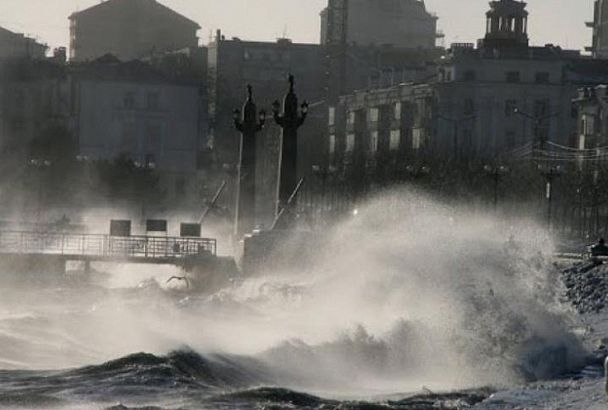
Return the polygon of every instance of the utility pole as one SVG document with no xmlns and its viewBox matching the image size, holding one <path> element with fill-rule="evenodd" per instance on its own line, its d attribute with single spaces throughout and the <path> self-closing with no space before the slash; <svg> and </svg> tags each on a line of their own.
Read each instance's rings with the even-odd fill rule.
<svg viewBox="0 0 608 410">
<path fill-rule="evenodd" d="M 235 127 L 241 134 L 239 163 L 237 174 L 237 191 L 235 221 L 234 228 L 235 238 L 241 238 L 245 233 L 250 232 L 255 228 L 256 171 L 257 160 L 256 162 L 257 133 L 262 130 L 265 123 L 266 114 L 263 109 L 258 113 L 256 105 L 253 100 L 253 95 L 252 85 L 247 85 L 248 97 L 243 107 L 243 113 L 239 109 L 234 110 L 234 121 Z"/>
<path fill-rule="evenodd" d="M 292 196 L 298 186 L 297 171 L 298 145 L 298 130 L 305 122 L 308 112 L 308 103 L 304 102 L 298 108 L 298 99 L 294 90 L 294 76 L 289 74 L 289 90 L 284 99 L 283 106 L 283 113 L 280 112 L 281 104 L 277 99 L 273 104 L 273 114 L 275 121 L 282 129 L 280 157 L 279 172 L 278 201 L 275 215 L 278 216 L 284 208 L 289 206 L 292 210 L 295 206 L 295 200 Z"/>
<path fill-rule="evenodd" d="M 545 193 L 546 191 L 547 209 L 547 226 L 550 231 L 552 224 L 552 219 L 553 191 L 553 184 L 555 179 L 561 176 L 563 172 L 561 166 L 538 165 L 538 170 L 544 178 L 546 182 L 546 186 Z"/>
<path fill-rule="evenodd" d="M 516 107 L 513 111 L 514 113 L 529 119 L 533 122 L 533 130 L 534 138 L 539 142 L 539 146 L 541 150 L 545 150 L 547 141 L 548 138 L 540 135 L 540 128 L 544 121 L 553 117 L 560 115 L 559 112 L 541 116 L 532 115 L 523 111 Z"/>
</svg>

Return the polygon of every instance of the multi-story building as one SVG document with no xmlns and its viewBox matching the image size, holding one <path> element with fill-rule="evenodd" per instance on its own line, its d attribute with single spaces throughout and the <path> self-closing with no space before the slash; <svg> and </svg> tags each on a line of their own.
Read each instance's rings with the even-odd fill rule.
<svg viewBox="0 0 608 410">
<path fill-rule="evenodd" d="M 342 97 L 338 106 L 329 108 L 329 128 L 328 137 L 325 147 L 326 156 L 318 161 L 325 170 L 332 170 L 335 177 L 343 181 L 342 186 L 348 188 L 351 194 L 360 194 L 369 185 L 399 180 L 407 171 L 407 167 L 412 165 L 431 154 L 429 142 L 433 132 L 434 89 L 427 84 L 418 85 L 410 83 L 388 89 L 357 93 Z"/>
<path fill-rule="evenodd" d="M 435 48 L 437 36 L 437 17 L 427 11 L 423 0 L 329 0 L 329 6 L 321 12 L 321 43 L 326 44 L 331 37 L 336 18 L 344 21 L 345 34 L 344 39 L 347 44 L 363 46 L 378 45 L 390 45 L 398 48 L 427 49 Z"/>
<path fill-rule="evenodd" d="M 513 0 L 491 1 L 491 8 L 487 15 L 487 28 L 485 38 L 479 41 L 477 46 L 462 44 L 453 46 L 439 68 L 438 82 L 435 86 L 437 98 L 437 133 L 438 145 L 451 150 L 456 155 L 491 157 L 507 152 L 528 143 L 544 150 L 547 142 L 573 146 L 576 137 L 577 125 L 571 107 L 571 101 L 582 84 L 601 84 L 608 73 L 605 62 L 595 61 L 581 55 L 578 50 L 566 50 L 550 44 L 542 47 L 529 46 L 526 3 Z"/>
<path fill-rule="evenodd" d="M 34 39 L 27 37 L 22 34 L 15 33 L 1 27 L 0 28 L 0 59 L 13 58 L 21 58 L 44 59 L 48 46 L 39 43 Z"/>
<path fill-rule="evenodd" d="M 608 145 L 608 86 L 604 85 L 600 85 L 595 87 L 584 87 L 579 90 L 579 95 L 573 101 L 574 105 L 577 109 L 578 117 L 578 135 L 576 148 L 580 150 L 591 150 Z"/>
<path fill-rule="evenodd" d="M 581 86 L 605 83 L 608 78 L 608 63 L 582 56 L 578 51 L 564 50 L 556 46 L 532 47 L 528 45 L 526 4 L 513 0 L 499 0 L 491 3 L 491 9 L 487 14 L 487 35 L 477 44 L 454 44 L 438 67 L 433 80 L 418 84 L 413 83 L 373 91 L 361 91 L 340 98 L 337 104 L 329 107 L 329 128 L 325 142 L 319 144 L 324 150 L 317 160 L 326 169 L 333 169 L 335 174 L 345 178 L 342 185 L 359 184 L 359 191 L 375 181 L 393 181 L 409 166 L 430 161 L 493 161 L 524 147 L 548 150 L 551 144 L 574 147 L 579 146 L 577 114 L 571 103 Z"/>
<path fill-rule="evenodd" d="M 591 52 L 595 58 L 604 58 L 608 57 L 608 1 L 604 0 L 595 0 L 594 5 L 594 20 L 586 25 L 593 30 L 592 46 L 587 48 L 587 51 Z"/>
<path fill-rule="evenodd" d="M 193 48 L 198 46 L 197 32 L 201 28 L 197 23 L 163 5 L 155 0 L 109 0 L 73 14 L 69 17 L 70 23 L 70 59 L 74 61 L 93 60 L 107 54 L 112 54 L 124 61 L 137 59 L 154 54 L 186 48 Z"/>
<path fill-rule="evenodd" d="M 19 58 L 0 61 L 0 152 L 3 156 L 3 163 L 10 160 L 23 163 L 29 143 L 51 125 L 57 123 L 64 123 L 67 118 L 69 105 L 65 93 L 65 66 L 52 59 L 37 59 Z"/>
<path fill-rule="evenodd" d="M 171 198 L 184 198 L 196 188 L 197 157 L 206 127 L 200 125 L 200 114 L 205 104 L 200 92 L 199 81 L 169 75 L 144 62 L 136 61 L 122 63 L 110 55 L 92 62 L 76 64 L 70 69 L 69 89 L 74 132 L 78 140 L 80 154 L 94 160 L 102 159 L 111 160 L 123 155 L 142 165 L 157 169 L 161 177 L 161 182 Z"/>
<path fill-rule="evenodd" d="M 416 0 L 329 0 L 327 8 L 321 13 L 321 41 L 326 50 L 327 100 L 333 105 L 340 96 L 356 90 L 382 88 L 410 81 L 426 81 L 434 72 L 434 66 L 443 54 L 444 49 L 436 47 L 436 39 L 440 36 L 436 29 L 437 18 L 426 10 L 424 2 Z"/>
</svg>

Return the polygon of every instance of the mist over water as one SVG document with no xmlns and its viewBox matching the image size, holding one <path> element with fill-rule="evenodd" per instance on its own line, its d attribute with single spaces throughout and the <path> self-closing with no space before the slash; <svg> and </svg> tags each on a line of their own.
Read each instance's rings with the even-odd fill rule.
<svg viewBox="0 0 608 410">
<path fill-rule="evenodd" d="M 62 369 L 101 363 L 141 351 L 162 356 L 187 347 L 205 357 L 216 353 L 242 364 L 240 368 L 259 376 L 250 378 L 251 387 L 270 384 L 334 396 L 360 397 L 384 393 L 418 391 L 424 386 L 437 391 L 489 385 L 509 385 L 521 381 L 554 376 L 580 364 L 585 351 L 569 330 L 569 316 L 557 300 L 560 289 L 557 273 L 546 258 L 552 253 L 552 242 L 543 230 L 529 221 L 505 222 L 491 214 L 472 213 L 463 208 L 444 204 L 410 190 L 389 191 L 361 206 L 355 216 L 324 234 L 314 245 L 317 257 L 311 265 L 294 267 L 289 271 L 270 271 L 255 277 L 232 278 L 221 291 L 207 295 L 189 294 L 176 283 L 164 283 L 177 272 L 171 267 L 150 268 L 102 267 L 108 274 L 95 274 L 89 279 L 78 277 L 56 283 L 34 274 L 26 278 L 4 277 L 0 291 L 0 369 Z"/>
</svg>

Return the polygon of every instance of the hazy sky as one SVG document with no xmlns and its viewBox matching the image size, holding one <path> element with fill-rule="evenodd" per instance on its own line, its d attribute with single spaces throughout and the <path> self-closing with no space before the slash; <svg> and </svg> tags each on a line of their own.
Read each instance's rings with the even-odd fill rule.
<svg viewBox="0 0 608 410">
<path fill-rule="evenodd" d="M 220 27 L 227 37 L 235 36 L 253 40 L 273 40 L 284 35 L 298 42 L 319 42 L 319 13 L 328 0 L 159 0 L 164 4 L 198 22 L 203 27 L 199 34 L 203 43 L 207 44 L 210 34 Z M 0 0 L 0 25 L 14 31 L 26 33 L 53 47 L 68 44 L 68 16 L 73 12 L 100 3 L 100 0 Z M 591 30 L 584 27 L 584 22 L 592 20 L 593 0 L 528 0 L 531 15 L 529 24 L 532 43 L 540 45 L 550 43 L 572 48 L 583 48 L 591 43 Z M 446 35 L 446 45 L 452 42 L 473 42 L 482 37 L 485 29 L 484 13 L 488 8 L 488 0 L 426 0 L 427 8 L 439 16 L 439 27 Z"/>
</svg>

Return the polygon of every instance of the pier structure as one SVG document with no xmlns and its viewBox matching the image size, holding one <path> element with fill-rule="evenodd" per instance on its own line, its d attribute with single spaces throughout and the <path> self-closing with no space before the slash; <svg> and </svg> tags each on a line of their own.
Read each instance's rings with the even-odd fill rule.
<svg viewBox="0 0 608 410">
<path fill-rule="evenodd" d="M 53 232 L 15 231 L 0 231 L 0 265 L 7 270 L 15 272 L 48 271 L 59 274 L 64 273 L 67 262 L 85 262 L 85 271 L 89 271 L 91 262 L 104 262 L 165 265 L 172 265 L 181 267 L 203 265 L 217 259 L 217 244 L 215 239 L 188 237 L 149 236 L 145 235 L 133 236 L 116 236 L 100 234 Z"/>
</svg>

